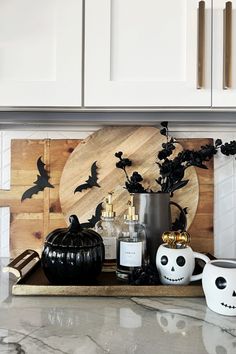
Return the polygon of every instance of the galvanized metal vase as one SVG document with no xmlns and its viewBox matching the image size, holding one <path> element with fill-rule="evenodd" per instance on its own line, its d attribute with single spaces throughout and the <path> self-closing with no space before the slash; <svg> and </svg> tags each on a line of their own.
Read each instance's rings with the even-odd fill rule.
<svg viewBox="0 0 236 354">
<path fill-rule="evenodd" d="M 172 204 L 176 206 L 183 214 L 185 218 L 185 228 L 186 226 L 186 219 L 185 214 L 182 208 L 176 203 L 170 201 L 170 197 L 169 193 L 134 193 L 134 204 L 139 215 L 140 222 L 144 224 L 146 228 L 147 238 L 147 251 L 151 264 L 156 268 L 156 253 L 159 246 L 163 242 L 161 237 L 164 231 L 171 230 L 171 212 L 170 205 Z"/>
</svg>

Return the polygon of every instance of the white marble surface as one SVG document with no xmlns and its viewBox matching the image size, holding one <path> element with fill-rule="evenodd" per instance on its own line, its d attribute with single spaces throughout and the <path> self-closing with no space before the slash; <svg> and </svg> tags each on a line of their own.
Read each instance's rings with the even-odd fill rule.
<svg viewBox="0 0 236 354">
<path fill-rule="evenodd" d="M 0 353 L 33 354 L 60 353 L 98 354 L 102 353 L 123 354 L 135 353 L 140 354 L 171 354 L 175 353 L 188 354 L 231 354 L 236 353 L 236 317 L 227 317 L 218 315 L 207 309 L 204 298 L 121 298 L 61 297 L 25 297 L 11 296 L 10 291 L 14 278 L 0 271 Z"/>
</svg>

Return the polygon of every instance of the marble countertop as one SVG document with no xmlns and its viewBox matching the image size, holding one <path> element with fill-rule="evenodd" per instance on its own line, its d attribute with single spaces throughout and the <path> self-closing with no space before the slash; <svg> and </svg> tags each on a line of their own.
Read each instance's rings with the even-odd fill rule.
<svg viewBox="0 0 236 354">
<path fill-rule="evenodd" d="M 0 353 L 33 354 L 55 353 L 98 354 L 102 353 L 121 354 L 135 353 L 140 354 L 171 354 L 175 353 L 188 354 L 231 354 L 236 353 L 236 322 L 235 317 L 220 316 L 208 309 L 204 298 L 127 298 L 63 297 L 27 297 L 11 296 L 11 287 L 15 279 L 0 270 Z"/>
</svg>

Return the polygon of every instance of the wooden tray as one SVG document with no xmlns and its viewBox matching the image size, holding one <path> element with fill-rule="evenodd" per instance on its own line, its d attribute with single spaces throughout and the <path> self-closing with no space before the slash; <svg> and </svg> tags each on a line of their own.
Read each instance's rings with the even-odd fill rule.
<svg viewBox="0 0 236 354">
<path fill-rule="evenodd" d="M 27 250 L 13 260 L 4 270 L 12 273 L 18 277 L 18 279 L 12 288 L 12 295 L 24 295 L 33 296 L 31 295 L 50 296 L 54 295 L 61 296 L 104 296 L 141 297 L 143 296 L 148 297 L 168 297 L 201 297 L 204 295 L 200 281 L 186 286 L 181 285 L 169 286 L 159 285 L 145 286 L 127 285 L 117 280 L 114 273 L 101 273 L 100 277 L 97 280 L 96 284 L 88 285 L 65 286 L 51 285 L 46 278 L 42 269 L 39 254 L 32 250 Z"/>
</svg>

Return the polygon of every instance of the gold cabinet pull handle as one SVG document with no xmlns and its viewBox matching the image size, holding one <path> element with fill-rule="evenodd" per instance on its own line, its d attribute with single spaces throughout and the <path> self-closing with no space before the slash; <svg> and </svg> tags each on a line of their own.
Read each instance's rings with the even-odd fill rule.
<svg viewBox="0 0 236 354">
<path fill-rule="evenodd" d="M 232 3 L 231 1 L 227 1 L 225 6 L 223 19 L 224 21 L 223 26 L 224 30 L 223 37 L 223 89 L 227 89 L 231 88 L 232 82 Z"/>
<path fill-rule="evenodd" d="M 197 68 L 197 89 L 202 89 L 204 86 L 204 73 L 205 75 L 204 69 L 205 49 L 205 1 L 200 1 L 198 5 L 198 49 Z"/>
</svg>

